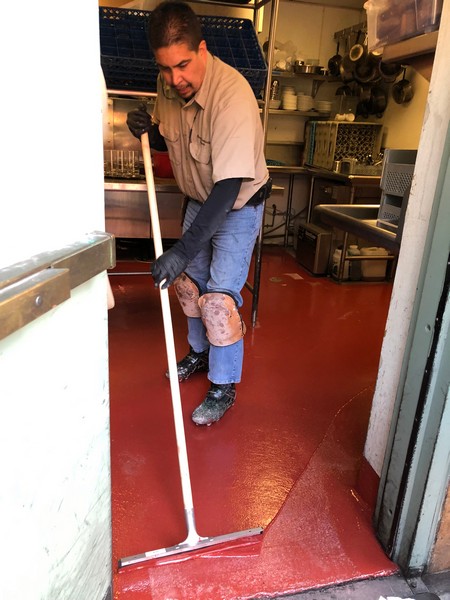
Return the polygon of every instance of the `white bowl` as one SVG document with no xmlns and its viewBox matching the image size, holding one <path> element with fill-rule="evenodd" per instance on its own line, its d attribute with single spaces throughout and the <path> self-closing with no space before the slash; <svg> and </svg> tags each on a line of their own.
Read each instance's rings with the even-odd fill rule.
<svg viewBox="0 0 450 600">
<path fill-rule="evenodd" d="M 269 100 L 269 108 L 272 109 L 279 109 L 281 104 L 281 100 L 276 99 L 273 99 Z"/>
</svg>

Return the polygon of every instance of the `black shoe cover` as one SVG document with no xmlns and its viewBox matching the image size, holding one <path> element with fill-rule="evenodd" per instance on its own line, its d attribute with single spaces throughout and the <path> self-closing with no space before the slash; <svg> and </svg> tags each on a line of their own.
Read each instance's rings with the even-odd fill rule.
<svg viewBox="0 0 450 600">
<path fill-rule="evenodd" d="M 205 399 L 192 413 L 192 420 L 198 425 L 209 425 L 220 420 L 227 410 L 234 404 L 236 395 L 235 384 L 216 384 L 212 383 Z"/>
<path fill-rule="evenodd" d="M 177 364 L 178 379 L 181 381 L 188 379 L 193 373 L 203 371 L 208 371 L 209 366 L 208 363 L 209 350 L 206 350 L 200 353 L 197 353 L 191 348 L 189 353 L 180 361 Z M 169 377 L 169 371 L 166 371 L 166 377 Z"/>
</svg>

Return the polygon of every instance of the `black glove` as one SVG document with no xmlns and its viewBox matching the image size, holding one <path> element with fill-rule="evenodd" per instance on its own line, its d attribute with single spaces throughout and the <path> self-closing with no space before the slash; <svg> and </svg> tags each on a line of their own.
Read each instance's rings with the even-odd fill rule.
<svg viewBox="0 0 450 600">
<path fill-rule="evenodd" d="M 145 133 L 150 131 L 152 124 L 150 115 L 146 112 L 145 108 L 142 104 L 139 108 L 129 112 L 127 115 L 127 125 L 131 132 L 135 137 L 139 139 Z"/>
<path fill-rule="evenodd" d="M 176 244 L 174 246 L 162 254 L 159 258 L 155 260 L 152 266 L 151 271 L 155 284 L 155 287 L 159 287 L 162 281 L 166 280 L 160 289 L 167 289 L 174 281 L 186 268 L 189 262 L 189 260 Z"/>
</svg>

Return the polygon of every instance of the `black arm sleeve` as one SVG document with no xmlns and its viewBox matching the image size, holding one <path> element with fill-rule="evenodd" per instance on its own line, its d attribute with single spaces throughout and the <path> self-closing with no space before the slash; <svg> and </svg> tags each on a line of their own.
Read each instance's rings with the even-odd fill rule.
<svg viewBox="0 0 450 600">
<path fill-rule="evenodd" d="M 195 257 L 204 245 L 209 242 L 232 208 L 238 196 L 242 181 L 242 178 L 231 178 L 216 183 L 207 199 L 200 209 L 193 223 L 173 247 L 174 251 L 190 260 Z"/>
<path fill-rule="evenodd" d="M 167 148 L 164 137 L 160 134 L 159 129 L 159 125 L 152 123 L 149 132 L 149 139 L 150 147 L 155 150 L 162 152 L 167 151 Z"/>
</svg>

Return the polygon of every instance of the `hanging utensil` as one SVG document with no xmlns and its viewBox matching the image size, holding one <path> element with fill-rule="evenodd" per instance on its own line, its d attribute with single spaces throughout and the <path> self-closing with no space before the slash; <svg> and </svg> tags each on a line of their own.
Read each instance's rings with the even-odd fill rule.
<svg viewBox="0 0 450 600">
<path fill-rule="evenodd" d="M 337 43 L 336 54 L 328 60 L 328 70 L 330 75 L 335 77 L 339 76 L 340 72 L 340 65 L 342 60 L 342 56 L 339 54 L 340 44 L 339 39 Z"/>
<path fill-rule="evenodd" d="M 349 83 L 354 80 L 354 74 L 353 72 L 354 64 L 351 60 L 348 53 L 349 49 L 349 40 L 347 37 L 346 42 L 346 52 L 341 62 L 340 67 L 340 74 L 341 78 L 344 83 Z"/>
<path fill-rule="evenodd" d="M 381 54 L 365 51 L 363 56 L 355 63 L 354 72 L 355 80 L 362 84 L 373 83 L 382 79 L 378 69 L 379 64 L 381 60 Z"/>
<path fill-rule="evenodd" d="M 356 42 L 350 49 L 349 53 L 349 57 L 352 62 L 355 63 L 362 61 L 367 54 L 367 47 L 364 43 L 360 43 L 360 37 L 363 31 L 359 30 L 357 35 Z"/>
<path fill-rule="evenodd" d="M 397 104 L 401 104 L 409 102 L 413 97 L 413 91 L 411 82 L 405 78 L 406 74 L 406 67 L 403 70 L 403 76 L 402 80 L 394 84 L 392 88 L 392 95 L 394 100 Z"/>
<path fill-rule="evenodd" d="M 381 117 L 386 109 L 387 103 L 387 94 L 384 88 L 380 86 L 376 85 L 371 88 L 371 97 L 369 103 L 369 110 L 370 114 L 376 115 L 377 117 Z"/>
<path fill-rule="evenodd" d="M 386 83 L 393 83 L 397 79 L 400 74 L 402 69 L 402 65 L 395 63 L 387 63 L 382 60 L 379 63 L 378 67 L 380 75 Z"/>
</svg>

